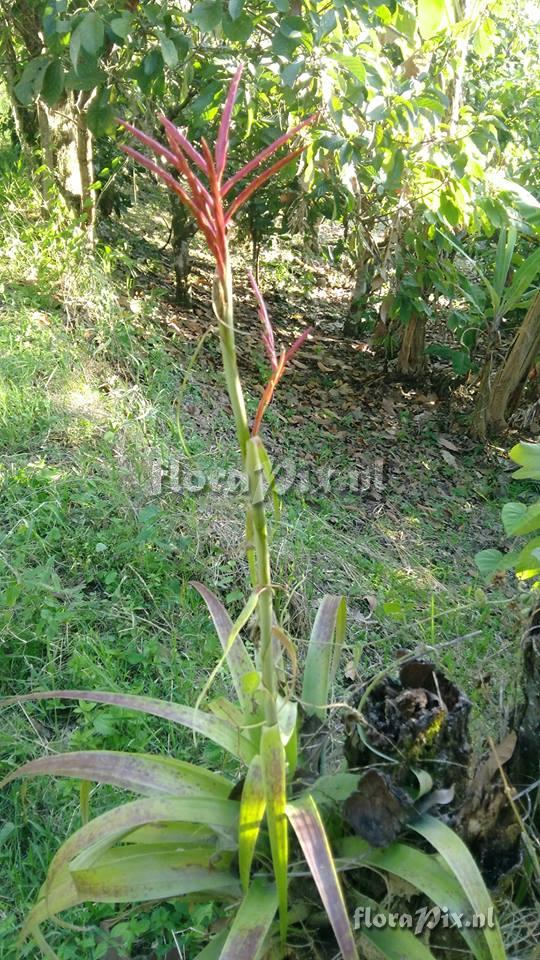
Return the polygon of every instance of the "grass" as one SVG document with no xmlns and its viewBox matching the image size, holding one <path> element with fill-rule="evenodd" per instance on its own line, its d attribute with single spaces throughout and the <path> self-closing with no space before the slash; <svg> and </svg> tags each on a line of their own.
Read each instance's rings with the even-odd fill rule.
<svg viewBox="0 0 540 960">
<path fill-rule="evenodd" d="M 189 313 L 176 318 L 184 335 L 171 335 L 170 310 L 159 289 L 140 289 L 132 258 L 115 258 L 107 247 L 93 260 L 57 202 L 51 220 L 44 222 L 37 193 L 20 179 L 4 177 L 0 192 L 6 215 L 0 252 L 0 431 L 2 511 L 0 517 L 0 669 L 5 693 L 65 686 L 125 690 L 192 703 L 215 662 L 219 649 L 201 601 L 188 583 L 201 578 L 239 612 L 247 587 L 241 493 L 234 488 L 236 456 L 213 341 L 207 344 L 190 376 L 181 410 L 176 399 L 197 340 Z M 276 581 L 289 587 L 278 595 L 281 613 L 301 648 L 321 593 L 344 592 L 351 600 L 351 618 L 346 655 L 348 679 L 359 680 L 393 661 L 399 647 L 429 646 L 474 700 L 478 743 L 488 731 L 496 738 L 503 726 L 499 704 L 511 705 L 519 638 L 519 602 L 506 583 L 487 589 L 476 576 L 472 559 L 477 548 L 499 542 L 500 460 L 472 448 L 454 470 L 442 458 L 429 423 L 421 443 L 406 409 L 389 439 L 380 417 L 360 423 L 325 411 L 319 419 L 310 415 L 312 395 L 299 378 L 271 409 L 269 438 L 275 461 L 324 466 L 357 464 L 358 449 L 390 465 L 383 487 L 365 494 L 296 482 L 284 498 L 283 516 L 272 530 Z M 0 738 L 4 771 L 45 752 L 95 747 L 171 753 L 223 766 L 218 750 L 156 720 L 143 720 L 102 707 L 64 703 L 58 707 L 38 705 L 5 712 Z M 4 890 L 0 904 L 0 957 L 14 957 L 16 929 L 37 891 L 57 842 L 79 823 L 77 783 L 38 781 L 9 788 L 0 800 Z M 110 931 L 104 920 L 112 914 L 107 906 L 70 912 L 72 923 L 89 925 L 82 933 L 55 928 L 49 938 L 62 959 L 104 956 L 115 938 L 124 944 L 118 957 L 166 957 L 173 948 L 175 929 L 188 956 L 213 921 L 208 907 L 165 906 L 139 910 Z M 91 799 L 96 812 L 116 796 L 111 788 L 96 788 Z M 181 465 L 182 490 L 175 492 L 175 462 Z M 248 377 L 249 402 L 256 403 L 257 388 Z M 170 464 L 160 486 L 155 465 Z M 345 426 L 342 437 L 332 435 L 336 420 Z M 324 388 L 332 391 L 336 378 L 326 375 Z"/>
</svg>

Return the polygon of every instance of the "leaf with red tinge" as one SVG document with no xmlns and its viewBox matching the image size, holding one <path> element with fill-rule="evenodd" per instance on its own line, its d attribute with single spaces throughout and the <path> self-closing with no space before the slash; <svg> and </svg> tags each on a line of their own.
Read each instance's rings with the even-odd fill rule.
<svg viewBox="0 0 540 960">
<path fill-rule="evenodd" d="M 341 951 L 343 960 L 358 960 L 358 954 L 340 882 L 324 826 L 313 797 L 309 796 L 287 805 L 287 815 L 293 827 L 317 887 Z"/>
<path fill-rule="evenodd" d="M 249 697 L 246 696 L 242 682 L 242 676 L 255 672 L 255 666 L 239 634 L 227 649 L 234 625 L 227 611 L 221 602 L 211 590 L 203 584 L 197 581 L 191 581 L 191 585 L 196 589 L 206 603 L 223 649 L 228 651 L 226 657 L 236 693 L 240 702 L 245 706 L 249 706 Z"/>
<path fill-rule="evenodd" d="M 235 756 L 248 763 L 256 752 L 249 738 L 239 730 L 217 718 L 194 708 L 152 698 L 121 693 L 87 691 L 72 689 L 66 690 L 40 691 L 4 699 L 0 703 L 0 707 L 32 701 L 55 699 L 68 699 L 94 702 L 111 705 L 159 717 L 189 728 L 212 740 Z"/>
<path fill-rule="evenodd" d="M 232 785 L 229 780 L 202 767 L 172 758 L 116 751 L 96 751 L 75 752 L 43 757 L 24 764 L 6 776 L 0 784 L 0 788 L 21 777 L 32 777 L 41 775 L 62 776 L 105 783 L 147 795 L 187 796 L 202 795 L 225 798 L 229 796 Z"/>
<path fill-rule="evenodd" d="M 340 596 L 326 595 L 321 601 L 313 626 L 308 648 L 304 670 L 304 678 L 302 692 L 302 702 L 307 714 L 317 716 L 321 721 L 325 719 L 329 689 L 335 677 L 345 634 L 346 622 L 346 606 L 344 598 Z"/>
<path fill-rule="evenodd" d="M 277 909 L 278 903 L 276 888 L 259 880 L 253 882 L 242 903 L 234 920 L 229 934 L 219 956 L 219 960 L 258 960 L 265 945 L 266 938 Z"/>
</svg>

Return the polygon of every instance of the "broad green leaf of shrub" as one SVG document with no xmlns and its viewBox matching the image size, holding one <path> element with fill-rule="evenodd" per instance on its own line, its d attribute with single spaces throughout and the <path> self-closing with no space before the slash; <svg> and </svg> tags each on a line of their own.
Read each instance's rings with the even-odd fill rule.
<svg viewBox="0 0 540 960">
<path fill-rule="evenodd" d="M 91 11 L 84 16 L 79 26 L 81 46 L 85 51 L 91 55 L 96 55 L 104 44 L 104 25 L 99 15 L 95 11 Z"/>
<path fill-rule="evenodd" d="M 15 87 L 16 96 L 23 105 L 28 106 L 32 101 L 41 91 L 44 81 L 46 72 L 51 62 L 49 57 L 45 56 L 39 56 L 28 63 L 25 67 L 21 78 Z"/>
<path fill-rule="evenodd" d="M 48 66 L 44 75 L 41 91 L 41 97 L 49 107 L 53 107 L 61 98 L 64 88 L 64 70 L 62 64 L 59 60 L 54 60 Z"/>
<path fill-rule="evenodd" d="M 481 574 L 488 577 L 493 575 L 501 570 L 504 557 L 501 551 L 494 548 L 489 548 L 478 552 L 475 556 L 475 562 Z"/>
<path fill-rule="evenodd" d="M 429 39 L 445 27 L 449 25 L 452 21 L 447 0 L 418 0 L 417 17 L 418 15 L 418 28 L 423 40 Z"/>
<path fill-rule="evenodd" d="M 525 504 L 517 502 L 511 502 L 504 505 L 502 512 L 502 518 L 505 531 L 509 536 L 521 536 L 531 533 L 540 528 L 540 503 L 534 504 L 528 507 Z"/>
<path fill-rule="evenodd" d="M 221 0 L 201 0 L 194 5 L 191 12 L 188 16 L 188 20 L 203 32 L 211 32 L 221 23 L 223 12 L 223 8 Z"/>
<path fill-rule="evenodd" d="M 540 480 L 540 443 L 522 441 L 510 449 L 509 457 L 521 467 L 513 474 L 514 478 L 531 479 Z"/>
<path fill-rule="evenodd" d="M 536 537 L 527 544 L 519 554 L 516 559 L 515 566 L 515 571 L 518 578 L 523 580 L 532 578 L 540 573 L 540 537 Z"/>
</svg>

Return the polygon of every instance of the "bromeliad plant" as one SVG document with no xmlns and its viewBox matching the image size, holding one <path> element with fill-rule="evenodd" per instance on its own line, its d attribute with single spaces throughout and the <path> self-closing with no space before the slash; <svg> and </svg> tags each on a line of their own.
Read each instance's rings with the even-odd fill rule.
<svg viewBox="0 0 540 960">
<path fill-rule="evenodd" d="M 217 263 L 213 291 L 226 382 L 244 469 L 248 478 L 247 539 L 252 592 L 234 623 L 219 599 L 202 583 L 193 584 L 207 604 L 224 653 L 194 707 L 123 693 L 64 690 L 31 693 L 5 702 L 69 698 L 107 704 L 163 718 L 209 738 L 238 761 L 244 770 L 236 784 L 221 774 L 171 757 L 106 751 L 77 752 L 41 758 L 23 765 L 3 782 L 43 774 L 79 778 L 82 784 L 82 826 L 60 847 L 22 931 L 22 940 L 33 937 L 48 957 L 55 956 L 40 927 L 62 911 L 86 901 L 131 903 L 183 897 L 230 902 L 238 905 L 228 929 L 204 948 L 199 960 L 249 960 L 290 956 L 313 912 L 313 889 L 318 890 L 343 960 L 358 960 L 357 940 L 350 921 L 355 905 L 367 902 L 339 876 L 360 867 L 405 878 L 440 906 L 462 911 L 472 908 L 487 913 L 491 902 L 477 868 L 464 845 L 447 826 L 424 814 L 412 826 L 439 853 L 430 854 L 402 843 L 376 850 L 342 824 L 341 803 L 358 789 L 359 773 L 343 772 L 320 777 L 317 745 L 328 714 L 328 703 L 345 635 L 346 609 L 343 597 L 325 596 L 320 605 L 309 642 L 301 685 L 297 678 L 297 659 L 293 642 L 275 621 L 264 486 L 272 483 L 272 468 L 259 435 L 262 418 L 290 357 L 306 339 L 307 331 L 279 357 L 266 307 L 255 281 L 251 279 L 272 371 L 252 426 L 248 421 L 236 355 L 229 234 L 235 212 L 264 183 L 301 152 L 301 146 L 279 159 L 237 192 L 240 182 L 313 121 L 311 117 L 281 136 L 229 179 L 225 179 L 231 119 L 241 75 L 239 68 L 228 93 L 213 154 L 204 139 L 199 151 L 164 117 L 168 148 L 124 122 L 124 127 L 174 169 L 181 179 L 128 146 L 123 150 L 156 174 L 192 212 Z M 364 930 L 364 934 L 387 957 L 433 958 L 426 945 L 407 930 Z M 140 796 L 91 819 L 87 817 L 87 785 L 90 780 L 121 787 Z M 466 930 L 463 935 L 477 960 L 503 960 L 504 952 L 498 928 Z M 237 700 L 213 699 L 207 712 L 199 707 L 216 673 L 227 663 Z M 240 635 L 252 616 L 258 619 L 258 640 L 250 651 Z M 324 823 L 329 804 L 332 811 L 329 834 Z M 330 840 L 340 859 L 334 860 Z"/>
</svg>

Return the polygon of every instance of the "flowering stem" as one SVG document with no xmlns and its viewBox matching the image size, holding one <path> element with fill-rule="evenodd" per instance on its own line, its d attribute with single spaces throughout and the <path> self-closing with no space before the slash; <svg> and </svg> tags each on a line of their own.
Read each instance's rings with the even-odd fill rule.
<svg viewBox="0 0 540 960">
<path fill-rule="evenodd" d="M 265 712 L 267 725 L 272 725 L 277 722 L 276 702 L 277 678 L 273 657 L 272 629 L 273 621 L 272 587 L 267 529 L 264 505 L 264 474 L 258 447 L 259 440 L 251 439 L 242 386 L 238 369 L 235 339 L 233 290 L 231 262 L 227 251 L 223 276 L 216 276 L 213 302 L 218 324 L 225 379 L 235 421 L 237 436 L 248 481 L 257 577 L 255 587 L 259 593 L 258 609 L 260 637 L 259 659 L 262 678 L 262 685 L 265 691 Z"/>
<path fill-rule="evenodd" d="M 246 460 L 246 453 L 250 432 L 244 398 L 238 369 L 235 339 L 232 272 L 230 259 L 227 251 L 223 280 L 218 275 L 215 280 L 213 305 L 218 322 L 219 334 L 224 371 L 227 389 L 233 412 L 238 440 L 244 465 Z"/>
<path fill-rule="evenodd" d="M 260 441 L 255 437 L 248 442 L 246 463 L 253 527 L 253 536 L 256 560 L 257 588 L 260 592 L 258 606 L 260 638 L 259 660 L 262 679 L 262 685 L 265 692 L 265 717 L 268 727 L 277 723 L 277 676 L 274 662 L 272 632 L 273 620 L 272 587 L 267 527 L 264 506 L 264 475 L 258 445 Z"/>
</svg>

